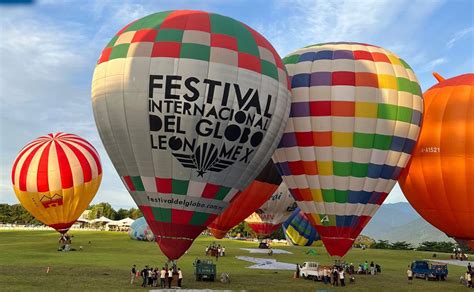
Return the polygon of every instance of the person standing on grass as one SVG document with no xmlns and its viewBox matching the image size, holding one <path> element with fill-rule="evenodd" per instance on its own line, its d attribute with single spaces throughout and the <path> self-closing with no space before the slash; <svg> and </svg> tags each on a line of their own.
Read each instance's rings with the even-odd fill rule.
<svg viewBox="0 0 474 292">
<path fill-rule="evenodd" d="M 332 285 L 334 286 L 338 286 L 338 282 L 339 274 L 336 267 L 333 267 L 332 272 L 332 279 L 333 277 Z"/>
<path fill-rule="evenodd" d="M 168 270 L 168 286 L 169 290 L 171 288 L 171 284 L 173 277 L 173 272 L 171 268 Z"/>
<path fill-rule="evenodd" d="M 406 274 L 407 272 L 408 283 L 411 284 L 413 279 L 413 273 L 409 264 L 408 267 Z"/>
<path fill-rule="evenodd" d="M 148 266 L 144 266 L 146 267 L 141 271 L 141 275 L 143 280 L 142 287 L 146 287 L 148 279 L 147 280 L 148 274 Z"/>
<path fill-rule="evenodd" d="M 469 262 L 467 266 L 467 268 L 470 274 L 472 272 L 472 268 L 470 262 Z"/>
<path fill-rule="evenodd" d="M 370 266 L 370 271 L 371 275 L 375 275 L 375 266 L 373 261 L 371 261 Z"/>
<path fill-rule="evenodd" d="M 345 285 L 345 274 L 344 269 L 341 268 L 339 271 L 339 278 L 341 283 L 341 287 L 344 287 Z"/>
<path fill-rule="evenodd" d="M 160 272 L 160 286 L 161 288 L 165 288 L 165 281 L 167 272 L 163 266 L 162 269 Z"/>
<path fill-rule="evenodd" d="M 182 270 L 181 272 L 180 268 L 178 268 L 178 286 L 179 288 L 183 287 L 181 286 L 183 277 Z"/>
<path fill-rule="evenodd" d="M 131 278 L 130 282 L 131 286 L 134 282 L 134 280 L 136 276 L 136 265 L 133 265 L 130 273 L 131 274 Z"/>
</svg>

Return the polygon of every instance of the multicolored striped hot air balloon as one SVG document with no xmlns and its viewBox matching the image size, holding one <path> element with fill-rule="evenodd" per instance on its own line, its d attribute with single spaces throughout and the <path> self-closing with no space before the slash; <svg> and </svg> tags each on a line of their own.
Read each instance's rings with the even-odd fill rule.
<svg viewBox="0 0 474 292">
<path fill-rule="evenodd" d="M 140 217 L 135 220 L 130 226 L 130 228 L 128 232 L 130 238 L 134 240 L 143 241 L 154 241 L 155 237 L 152 231 L 148 225 L 145 218 L 144 217 Z"/>
<path fill-rule="evenodd" d="M 406 62 L 385 49 L 370 45 L 354 43 L 328 43 L 305 47 L 287 56 L 284 60 L 291 81 L 292 99 L 290 119 L 274 158 L 279 171 L 302 210 L 315 226 L 330 255 L 343 257 L 351 247 L 355 239 L 382 203 L 396 182 L 401 171 L 406 165 L 418 137 L 423 107 L 422 95 L 415 74 Z"/>
<path fill-rule="evenodd" d="M 282 225 L 285 236 L 289 244 L 296 246 L 309 246 L 313 245 L 317 241 L 321 239 L 315 228 L 313 227 L 311 222 L 300 208 L 297 208 L 288 218 Z"/>
<path fill-rule="evenodd" d="M 449 236 L 473 246 L 474 234 L 474 184 L 472 180 L 474 176 L 474 74 L 470 73 L 450 78 L 445 80 L 436 73 L 435 76 L 439 82 L 424 93 L 425 113 L 423 119 L 423 127 L 410 164 L 402 173 L 399 180 L 400 186 L 408 201 L 423 218 Z"/>
<path fill-rule="evenodd" d="M 279 228 L 281 225 L 290 215 L 296 208 L 296 204 L 285 183 L 281 183 L 275 193 L 258 209 L 244 220 L 257 235 L 259 237 L 266 237 Z"/>
<path fill-rule="evenodd" d="M 102 170 L 99 155 L 91 144 L 77 135 L 58 132 L 40 137 L 27 144 L 20 152 L 14 162 L 12 170 L 12 182 L 15 193 L 21 204 L 38 220 L 62 233 L 66 232 L 88 206 L 95 195 L 100 185 L 102 176 Z"/>
<path fill-rule="evenodd" d="M 229 230 L 244 220 L 267 201 L 275 192 L 280 185 L 282 181 L 281 177 L 277 171 L 275 166 L 272 160 L 270 160 L 262 171 L 254 181 L 245 190 L 240 193 L 236 199 L 232 201 L 228 208 L 209 225 L 209 228 L 213 236 L 221 240 Z"/>
<path fill-rule="evenodd" d="M 277 52 L 264 37 L 246 25 L 231 18 L 212 13 L 185 10 L 155 13 L 138 20 L 120 30 L 103 51 L 96 66 L 92 83 L 92 101 L 96 123 L 103 143 L 118 173 L 152 229 L 163 253 L 170 259 L 178 259 L 190 246 L 196 237 L 220 214 L 226 209 L 232 199 L 249 185 L 262 170 L 277 146 L 288 118 L 291 100 L 285 69 Z"/>
</svg>

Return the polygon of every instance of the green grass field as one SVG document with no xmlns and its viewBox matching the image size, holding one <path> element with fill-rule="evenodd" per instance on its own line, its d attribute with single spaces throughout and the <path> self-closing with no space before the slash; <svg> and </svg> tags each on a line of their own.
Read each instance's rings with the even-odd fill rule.
<svg viewBox="0 0 474 292">
<path fill-rule="evenodd" d="M 143 290 L 137 282 L 133 287 L 129 283 L 129 271 L 132 264 L 136 264 L 140 269 L 145 265 L 161 267 L 166 261 L 155 243 L 133 241 L 124 233 L 71 231 L 74 236 L 73 247 L 83 246 L 83 251 L 76 251 L 65 253 L 56 251 L 58 234 L 51 231 L 0 231 L 0 291 L 42 291 L 46 290 L 57 291 L 100 291 Z M 198 257 L 204 258 L 205 247 L 213 241 L 213 237 L 202 236 L 195 241 L 191 249 L 178 261 L 178 265 L 184 272 L 183 288 L 244 290 L 255 291 L 314 291 L 318 290 L 383 291 L 464 291 L 469 290 L 458 283 L 459 276 L 464 273 L 464 268 L 449 264 L 449 275 L 447 281 L 440 282 L 415 279 L 411 285 L 407 283 L 405 272 L 409 263 L 415 259 L 430 258 L 433 253 L 410 251 L 372 250 L 352 249 L 345 258 L 347 262 L 360 263 L 366 260 L 378 263 L 382 266 L 382 273 L 375 276 L 357 276 L 356 282 L 345 287 L 332 287 L 319 282 L 293 278 L 293 271 L 271 271 L 247 269 L 250 263 L 236 259 L 235 256 L 244 255 L 264 258 L 271 257 L 264 254 L 252 255 L 238 248 L 247 247 L 257 247 L 257 243 L 227 240 L 216 241 L 226 246 L 226 257 L 220 258 L 217 264 L 218 278 L 221 272 L 229 272 L 231 279 L 230 285 L 218 282 L 195 282 L 193 275 L 192 261 Z M 306 256 L 307 247 L 299 247 L 277 246 L 294 254 L 274 255 L 270 258 L 289 263 L 301 263 L 305 261 L 317 261 L 323 264 L 333 263 L 322 247 L 316 247 L 318 256 Z M 438 254 L 439 259 L 448 259 L 448 254 Z M 46 273 L 46 268 L 50 266 L 50 273 Z"/>
</svg>

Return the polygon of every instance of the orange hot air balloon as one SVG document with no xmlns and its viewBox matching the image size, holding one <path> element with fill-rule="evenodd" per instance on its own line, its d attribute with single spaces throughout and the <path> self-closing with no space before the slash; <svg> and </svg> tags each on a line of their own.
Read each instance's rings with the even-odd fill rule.
<svg viewBox="0 0 474 292">
<path fill-rule="evenodd" d="M 474 74 L 465 74 L 445 80 L 437 74 L 435 76 L 439 82 L 424 94 L 425 110 L 420 137 L 415 149 L 409 166 L 402 172 L 399 181 L 402 190 L 408 200 L 421 216 L 433 225 L 451 237 L 468 241 L 474 239 L 474 185 L 472 181 L 474 177 Z"/>
<path fill-rule="evenodd" d="M 255 180 L 233 201 L 227 209 L 212 222 L 209 228 L 215 238 L 222 239 L 228 231 L 249 216 L 269 199 L 276 190 L 282 181 L 281 177 L 278 173 L 276 167 L 271 159 Z"/>
<path fill-rule="evenodd" d="M 22 205 L 38 220 L 62 233 L 66 233 L 87 207 L 95 195 L 100 185 L 102 177 L 102 169 L 98 153 L 90 143 L 77 135 L 58 132 L 39 137 L 28 144 L 21 150 L 14 162 L 12 169 L 12 182 L 15 194 Z"/>
</svg>

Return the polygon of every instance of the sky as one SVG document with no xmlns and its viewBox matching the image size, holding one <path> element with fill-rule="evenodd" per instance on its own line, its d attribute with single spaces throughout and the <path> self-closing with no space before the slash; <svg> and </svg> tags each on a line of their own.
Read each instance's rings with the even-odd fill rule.
<svg viewBox="0 0 474 292">
<path fill-rule="evenodd" d="M 360 0 L 330 1 L 326 0 L 304 1 L 227 1 L 219 0 L 197 1 L 123 1 L 109 0 L 89 1 L 47 0 L 35 1 L 33 5 L 0 5 L 0 203 L 17 203 L 11 184 L 10 174 L 12 164 L 19 150 L 28 142 L 43 134 L 60 131 L 78 134 L 91 142 L 100 154 L 104 171 L 102 185 L 92 203 L 109 202 L 116 208 L 136 207 L 113 167 L 100 140 L 93 118 L 90 89 L 93 70 L 103 48 L 119 29 L 136 19 L 160 11 L 180 9 L 193 9 L 213 12 L 232 17 L 247 24 L 257 30 L 271 42 L 282 57 L 301 47 L 317 43 L 339 41 L 349 41 L 373 44 L 386 48 L 404 59 L 414 70 L 424 91 L 436 83 L 431 74 L 434 70 L 446 78 L 474 71 L 474 0 Z M 390 203 L 406 201 L 398 185 L 392 191 L 385 202 Z"/>
</svg>

